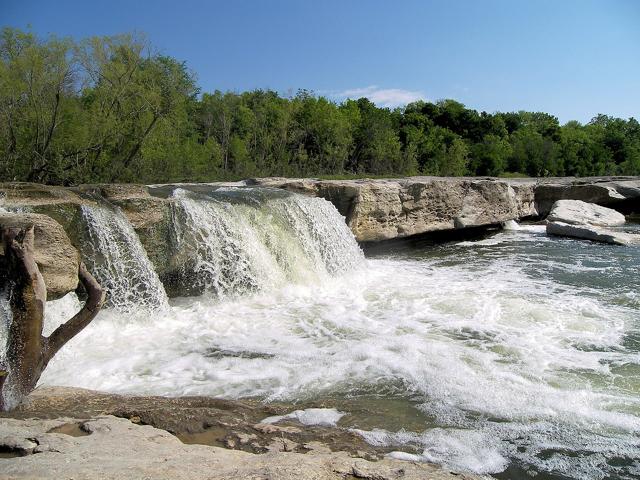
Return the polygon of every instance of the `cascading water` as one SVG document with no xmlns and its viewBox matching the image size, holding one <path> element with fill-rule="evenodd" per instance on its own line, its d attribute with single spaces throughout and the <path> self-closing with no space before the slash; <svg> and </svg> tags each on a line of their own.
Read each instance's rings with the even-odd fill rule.
<svg viewBox="0 0 640 480">
<path fill-rule="evenodd" d="M 12 314 L 9 303 L 9 293 L 7 289 L 0 289 L 0 365 L 5 365 L 4 361 L 6 353 L 6 346 L 8 338 L 8 331 L 12 318 Z"/>
<path fill-rule="evenodd" d="M 182 281 L 188 289 L 210 292 L 219 297 L 236 296 L 252 292 L 271 289 L 289 282 L 320 281 L 328 276 L 348 271 L 363 261 L 363 255 L 350 231 L 334 207 L 325 200 L 268 189 L 252 189 L 222 188 L 205 195 L 181 189 L 175 190 L 172 196 L 175 202 L 173 211 L 176 247 L 181 262 L 185 264 Z"/>
<path fill-rule="evenodd" d="M 131 311 L 141 309 L 159 309 L 168 307 L 167 295 L 135 231 L 125 216 L 119 208 L 108 206 L 92 206 L 82 205 L 82 214 L 87 228 L 89 241 L 83 254 L 87 260 L 89 269 L 105 289 L 107 293 L 107 305 L 122 311 Z"/>
<path fill-rule="evenodd" d="M 8 332 L 12 318 L 12 314 L 9 303 L 9 291 L 6 287 L 0 290 L 0 366 L 6 365 L 6 349 L 8 338 Z M 0 214 L 5 213 L 9 213 L 9 211 L 2 207 L 2 202 L 5 200 L 0 196 Z M 6 397 L 5 399 L 5 403 L 10 403 Z M 5 397 L 7 394 L 5 391 L 4 393 Z"/>
<path fill-rule="evenodd" d="M 183 271 L 180 281 L 202 296 L 176 299 L 168 309 L 146 314 L 145 321 L 132 321 L 118 309 L 107 309 L 56 356 L 42 377 L 42 384 L 78 386 L 115 392 L 168 395 L 209 395 L 236 398 L 248 397 L 295 402 L 295 410 L 322 402 L 346 414 L 334 421 L 361 434 L 370 443 L 397 449 L 395 457 L 440 463 L 456 471 L 490 474 L 504 479 L 631 479 L 640 477 L 640 305 L 638 271 L 640 247 L 615 247 L 547 237 L 542 226 L 507 225 L 505 230 L 483 240 L 452 243 L 421 250 L 394 251 L 366 260 L 339 213 L 326 201 L 262 188 L 190 188 L 172 192 L 175 266 Z M 107 211 L 85 215 L 86 223 L 94 225 L 96 268 L 106 278 L 139 279 L 140 255 L 125 254 L 137 240 L 129 224 L 112 226 L 119 212 Z M 48 321 L 67 317 L 78 308 L 77 298 L 70 296 L 48 304 Z M 99 241 L 122 236 L 127 231 L 126 247 L 113 253 Z M 137 293 L 127 301 L 147 303 L 146 293 Z M 125 340 L 135 338 L 135 350 Z"/>
</svg>

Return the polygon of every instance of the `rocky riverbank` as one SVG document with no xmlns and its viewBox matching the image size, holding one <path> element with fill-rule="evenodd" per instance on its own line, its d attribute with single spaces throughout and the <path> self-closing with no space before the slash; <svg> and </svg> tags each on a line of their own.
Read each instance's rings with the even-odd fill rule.
<svg viewBox="0 0 640 480">
<path fill-rule="evenodd" d="M 453 474 L 437 466 L 407 462 L 386 457 L 387 450 L 370 446 L 349 428 L 318 425 L 306 425 L 291 419 L 273 423 L 264 419 L 296 409 L 293 405 L 267 405 L 251 401 L 233 401 L 202 397 L 167 398 L 122 396 L 78 389 L 56 387 L 38 389 L 13 413 L 0 415 L 0 479 L 37 478 L 48 479 L 71 478 L 133 479 L 137 478 L 204 479 L 268 478 L 273 479 L 429 479 L 438 480 L 479 478 L 472 475 Z"/>
</svg>

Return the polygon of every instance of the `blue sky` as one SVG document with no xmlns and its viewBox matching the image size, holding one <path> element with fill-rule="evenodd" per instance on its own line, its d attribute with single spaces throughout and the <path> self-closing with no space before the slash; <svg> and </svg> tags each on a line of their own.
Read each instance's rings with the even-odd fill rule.
<svg viewBox="0 0 640 480">
<path fill-rule="evenodd" d="M 469 1 L 389 0 L 296 1 L 274 0 L 183 1 L 102 0 L 0 0 L 0 25 L 26 28 L 29 24 L 36 34 L 81 37 L 137 31 L 146 33 L 151 43 L 161 52 L 185 61 L 196 72 L 203 91 L 270 88 L 286 94 L 302 87 L 333 98 L 367 96 L 380 105 L 394 106 L 419 98 L 430 100 L 453 98 L 479 110 L 494 111 L 532 110 L 553 113 L 563 122 L 573 119 L 585 122 L 600 112 L 622 117 L 640 117 L 640 0 L 503 0 Z"/>
</svg>

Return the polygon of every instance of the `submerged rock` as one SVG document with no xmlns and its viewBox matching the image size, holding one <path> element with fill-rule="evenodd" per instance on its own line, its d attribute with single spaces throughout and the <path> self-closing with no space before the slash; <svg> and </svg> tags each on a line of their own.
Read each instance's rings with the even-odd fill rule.
<svg viewBox="0 0 640 480">
<path fill-rule="evenodd" d="M 620 231 L 604 228 L 625 225 L 625 216 L 615 210 L 595 204 L 577 200 L 558 200 L 554 204 L 548 217 L 546 230 L 549 235 L 559 236 L 589 240 L 602 243 L 621 245 L 630 245 L 638 242 L 638 236 Z"/>
<path fill-rule="evenodd" d="M 577 200 L 560 200 L 555 202 L 547 219 L 550 222 L 560 222 L 566 224 L 582 225 L 605 226 L 617 226 L 625 224 L 625 216 L 615 210 L 595 204 Z"/>
<path fill-rule="evenodd" d="M 550 235 L 582 239 L 603 243 L 621 245 L 629 245 L 638 243 L 638 236 L 636 235 L 611 230 L 591 225 L 584 225 L 569 224 L 561 222 L 551 222 L 547 224 L 546 232 Z"/>
</svg>

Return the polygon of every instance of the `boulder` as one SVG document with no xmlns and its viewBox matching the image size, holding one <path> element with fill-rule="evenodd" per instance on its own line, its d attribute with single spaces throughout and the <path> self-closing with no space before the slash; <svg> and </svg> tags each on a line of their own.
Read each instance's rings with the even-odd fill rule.
<svg viewBox="0 0 640 480">
<path fill-rule="evenodd" d="M 535 197 L 536 207 L 541 215 L 547 215 L 556 201 L 565 199 L 576 200 L 607 206 L 615 206 L 619 209 L 630 210 L 637 209 L 640 205 L 640 179 L 636 177 L 609 177 L 575 178 L 566 177 L 562 178 L 539 179 L 535 189 Z"/>
<path fill-rule="evenodd" d="M 625 224 L 625 216 L 615 210 L 595 204 L 577 200 L 558 200 L 554 204 L 547 218 L 548 222 L 560 222 L 566 224 L 604 226 L 617 226 Z"/>
<path fill-rule="evenodd" d="M 0 192 L 1 206 L 11 211 L 30 212 L 42 214 L 52 218 L 64 228 L 72 243 L 81 253 L 87 251 L 86 245 L 89 240 L 82 209 L 83 206 L 95 206 L 107 202 L 121 208 L 123 212 L 136 231 L 158 273 L 162 274 L 169 267 L 172 254 L 170 247 L 171 215 L 171 202 L 167 199 L 149 195 L 148 186 L 133 184 L 88 184 L 70 188 L 29 183 L 0 183 Z"/>
<path fill-rule="evenodd" d="M 14 205 L 24 207 L 28 207 L 33 205 L 74 203 L 78 204 L 83 201 L 77 194 L 70 189 L 65 187 L 44 185 L 40 184 L 23 182 L 14 182 L 12 183 L 0 183 L 0 196 L 7 205 Z"/>
<path fill-rule="evenodd" d="M 84 229 L 81 206 L 89 204 L 96 204 L 95 200 L 81 196 L 78 192 L 71 188 L 30 183 L 2 183 L 0 187 L 0 196 L 3 200 L 2 206 L 8 210 L 14 212 L 34 213 L 45 215 L 53 219 L 63 227 L 74 247 L 81 250 L 82 246 Z"/>
<path fill-rule="evenodd" d="M 278 188 L 306 195 L 321 197 L 331 202 L 344 218 L 359 242 L 372 242 L 407 237 L 426 233 L 487 227 L 509 221 L 546 215 L 557 200 L 571 199 L 615 206 L 625 212 L 638 211 L 637 204 L 640 199 L 640 179 L 631 177 L 610 177 L 579 179 L 568 178 L 550 179 L 513 179 L 450 177 L 410 177 L 395 179 L 369 179 L 335 180 L 273 178 L 252 179 L 244 181 L 193 185 L 189 188 L 211 189 L 216 186 L 258 186 Z M 136 231 L 148 255 L 163 283 L 170 283 L 176 271 L 175 253 L 173 243 L 173 200 L 166 197 L 179 184 L 154 186 L 114 184 L 84 185 L 72 188 L 23 183 L 0 183 L 0 202 L 7 210 L 39 213 L 51 217 L 63 227 L 73 244 L 81 253 L 87 251 L 88 234 L 82 206 L 109 203 L 120 207 Z M 557 220 L 569 223 L 563 216 Z"/>
<path fill-rule="evenodd" d="M 589 240 L 602 243 L 621 245 L 628 245 L 640 243 L 637 235 L 607 229 L 591 225 L 578 225 L 554 221 L 548 223 L 546 228 L 547 234 L 557 236 Z"/>
<path fill-rule="evenodd" d="M 8 227 L 27 228 L 34 225 L 35 242 L 34 240 L 36 262 L 47 286 L 47 298 L 51 300 L 59 298 L 76 289 L 78 284 L 78 273 L 80 257 L 78 252 L 71 243 L 63 227 L 53 219 L 45 215 L 29 213 L 0 213 L 0 230 Z"/>
</svg>

